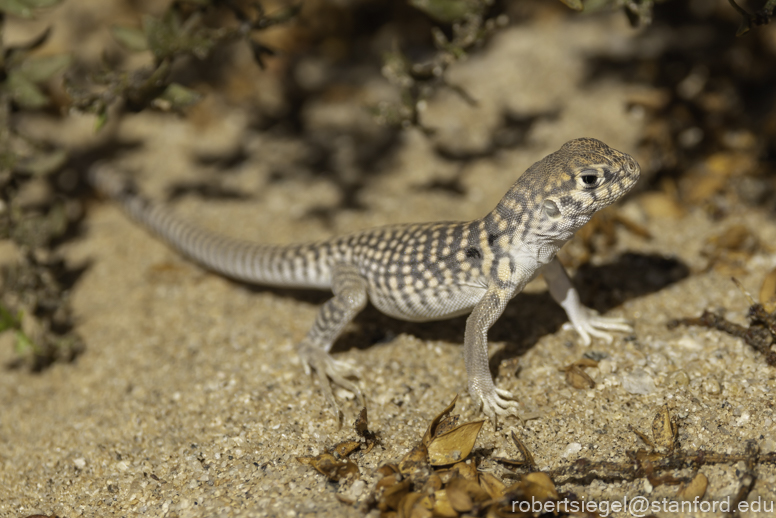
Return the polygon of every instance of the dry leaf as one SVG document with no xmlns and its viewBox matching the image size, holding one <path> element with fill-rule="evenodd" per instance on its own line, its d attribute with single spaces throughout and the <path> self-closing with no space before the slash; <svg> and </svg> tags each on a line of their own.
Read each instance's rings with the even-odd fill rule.
<svg viewBox="0 0 776 518">
<path fill-rule="evenodd" d="M 303 464 L 309 465 L 313 467 L 332 481 L 338 481 L 349 476 L 353 476 L 357 477 L 359 474 L 359 470 L 356 464 L 348 460 L 341 461 L 335 458 L 331 453 L 326 452 L 314 457 L 297 457 L 298 461 Z"/>
<path fill-rule="evenodd" d="M 354 424 L 354 426 L 358 435 L 364 437 L 369 433 L 368 426 L 367 409 L 365 406 L 360 412 Z"/>
<path fill-rule="evenodd" d="M 432 473 L 423 485 L 422 492 L 428 494 L 432 494 L 442 489 L 443 485 L 442 479 L 440 477 L 437 473 Z"/>
<path fill-rule="evenodd" d="M 655 191 L 641 194 L 637 200 L 642 209 L 650 219 L 667 218 L 676 220 L 682 218 L 685 214 L 685 210 L 675 198 L 666 192 Z"/>
<path fill-rule="evenodd" d="M 332 449 L 333 453 L 340 458 L 346 457 L 351 453 L 357 449 L 361 447 L 362 443 L 358 441 L 346 440 L 335 445 Z"/>
<path fill-rule="evenodd" d="M 471 498 L 465 490 L 459 487 L 452 487 L 448 486 L 446 490 L 448 499 L 451 506 L 454 510 L 460 513 L 465 513 L 473 509 L 473 502 Z"/>
<path fill-rule="evenodd" d="M 573 387 L 579 389 L 587 389 L 595 387 L 595 382 L 587 373 L 583 371 L 581 367 L 597 367 L 599 363 L 594 360 L 587 358 L 583 358 L 567 366 L 559 369 L 565 373 L 566 382 Z"/>
<path fill-rule="evenodd" d="M 598 361 L 595 360 L 591 358 L 584 357 L 574 362 L 574 365 L 581 367 L 589 367 L 594 368 L 598 366 Z M 604 356 L 605 358 L 605 355 L 601 355 Z"/>
<path fill-rule="evenodd" d="M 356 501 L 352 499 L 349 495 L 347 496 L 343 494 L 337 493 L 335 493 L 335 498 L 341 502 L 347 505 L 354 505 Z"/>
<path fill-rule="evenodd" d="M 576 365 L 572 365 L 565 369 L 565 374 L 566 382 L 574 388 L 579 389 L 589 389 L 595 387 L 595 382 L 591 377 Z"/>
<path fill-rule="evenodd" d="M 468 512 L 473 508 L 474 504 L 484 502 L 490 499 L 490 495 L 474 481 L 461 478 L 453 478 L 445 489 L 452 508 L 459 512 Z"/>
<path fill-rule="evenodd" d="M 720 234 L 713 237 L 708 241 L 720 249 L 729 250 L 755 252 L 758 246 L 758 240 L 747 226 L 740 224 L 734 224 L 729 227 Z"/>
<path fill-rule="evenodd" d="M 656 447 L 652 440 L 645 434 L 636 429 L 629 425 L 628 429 L 637 435 L 646 445 L 650 447 L 653 451 Z M 640 452 L 643 450 L 639 450 Z"/>
<path fill-rule="evenodd" d="M 357 434 L 365 440 L 365 444 L 364 455 L 368 454 L 373 448 L 377 440 L 376 434 L 368 429 L 368 418 L 366 405 L 360 411 L 359 415 L 354 423 L 354 427 Z"/>
<path fill-rule="evenodd" d="M 375 472 L 383 477 L 387 477 L 399 473 L 398 467 L 394 464 L 389 463 L 381 466 Z"/>
<path fill-rule="evenodd" d="M 388 509 L 392 509 L 398 511 L 400 503 L 406 494 L 410 492 L 411 481 L 406 479 L 388 487 L 386 487 L 378 503 L 378 508 L 382 511 L 387 511 Z"/>
<path fill-rule="evenodd" d="M 699 472 L 687 486 L 682 486 L 679 490 L 676 495 L 680 500 L 689 501 L 693 501 L 695 498 L 702 499 L 705 494 L 708 482 L 707 478 L 704 474 Z"/>
<path fill-rule="evenodd" d="M 459 462 L 452 466 L 451 471 L 456 472 L 458 477 L 466 479 L 474 482 L 478 481 L 478 473 L 476 463 L 472 462 Z"/>
<path fill-rule="evenodd" d="M 577 11 L 582 11 L 584 8 L 584 4 L 583 6 L 582 0 L 561 0 L 562 4 L 563 3 L 570 8 Z"/>
<path fill-rule="evenodd" d="M 421 507 L 428 510 L 432 510 L 434 506 L 434 495 L 425 492 L 421 492 L 424 496 L 418 501 L 417 507 Z"/>
<path fill-rule="evenodd" d="M 759 293 L 759 299 L 766 312 L 773 313 L 776 309 L 776 268 L 768 273 L 765 277 Z"/>
<path fill-rule="evenodd" d="M 727 184 L 727 179 L 720 176 L 702 175 L 694 176 L 691 182 L 684 182 L 689 184 L 689 188 L 686 190 L 685 199 L 689 204 L 695 205 L 700 204 L 707 200 L 719 192 L 723 191 Z"/>
<path fill-rule="evenodd" d="M 504 490 L 505 498 L 512 502 L 513 505 L 522 501 L 533 502 L 544 502 L 548 500 L 558 500 L 558 494 L 552 481 L 547 474 L 540 472 L 535 472 L 521 476 L 519 481 Z"/>
<path fill-rule="evenodd" d="M 428 454 L 426 446 L 423 443 L 419 443 L 413 448 L 403 457 L 398 466 L 399 472 L 406 476 L 412 476 L 417 473 L 421 473 L 429 470 L 428 461 Z"/>
<path fill-rule="evenodd" d="M 471 452 L 484 422 L 483 420 L 463 424 L 441 435 L 434 437 L 428 445 L 428 458 L 431 465 L 436 466 L 446 465 L 461 461 L 467 457 Z"/>
<path fill-rule="evenodd" d="M 690 204 L 702 204 L 718 193 L 729 192 L 729 185 L 734 181 L 731 177 L 751 174 L 758 165 L 751 153 L 729 152 L 720 152 L 711 155 L 702 162 L 692 168 L 687 174 L 683 175 L 682 184 L 683 199 Z"/>
<path fill-rule="evenodd" d="M 530 468 L 535 468 L 535 462 L 530 452 L 518 437 L 514 431 L 511 432 L 511 437 L 516 446 L 523 456 L 523 460 L 511 459 L 500 457 L 494 457 L 494 460 L 515 466 L 526 466 Z"/>
<path fill-rule="evenodd" d="M 653 110 L 661 110 L 671 101 L 671 92 L 667 89 L 654 88 L 650 87 L 635 91 L 630 93 L 627 98 L 628 105 L 638 105 Z"/>
<path fill-rule="evenodd" d="M 487 492 L 492 499 L 497 499 L 502 497 L 506 488 L 505 484 L 491 473 L 479 472 L 479 478 L 480 486 Z"/>
<path fill-rule="evenodd" d="M 635 452 L 635 458 L 640 462 L 647 462 L 652 463 L 660 461 L 666 459 L 666 454 L 652 451 L 639 450 Z M 654 445 L 649 441 L 649 445 L 654 448 Z"/>
<path fill-rule="evenodd" d="M 435 499 L 433 509 L 433 515 L 442 518 L 458 518 L 458 513 L 452 506 L 448 497 L 446 490 L 443 489 L 435 493 Z"/>
<path fill-rule="evenodd" d="M 723 273 L 734 274 L 744 271 L 747 262 L 762 246 L 757 236 L 745 225 L 735 224 L 729 227 L 719 234 L 713 236 L 707 240 L 701 252 L 709 260 L 706 270 L 713 268 Z"/>
<path fill-rule="evenodd" d="M 460 416 L 456 415 L 448 415 L 439 422 L 435 430 L 434 437 L 442 435 L 457 427 L 460 420 Z"/>
<path fill-rule="evenodd" d="M 735 176 L 740 176 L 750 174 L 757 166 L 757 161 L 751 153 L 727 152 L 720 152 L 711 155 L 707 158 L 704 165 L 709 173 L 713 175 L 726 177 Z"/>
<path fill-rule="evenodd" d="M 403 496 L 399 504 L 397 511 L 399 512 L 399 516 L 402 516 L 408 518 L 414 515 L 413 510 L 417 507 L 418 502 L 425 496 L 418 492 L 409 492 Z M 431 514 L 429 510 L 428 515 L 429 517 Z"/>
<path fill-rule="evenodd" d="M 457 393 L 452 402 L 438 415 L 433 419 L 425 433 L 422 440 L 423 444 L 427 446 L 429 444 L 436 434 L 437 428 L 440 422 L 451 413 L 454 408 L 458 397 Z"/>
<path fill-rule="evenodd" d="M 552 499 L 557 501 L 558 495 L 554 483 L 546 473 L 540 472 L 533 472 L 522 477 L 522 482 L 526 485 L 525 492 L 526 497 L 534 499 L 538 501 L 544 501 Z"/>
<path fill-rule="evenodd" d="M 386 475 L 378 481 L 375 487 L 375 493 L 377 493 L 381 490 L 383 490 L 396 484 L 403 479 L 399 473 L 391 473 L 393 474 Z"/>
<path fill-rule="evenodd" d="M 658 412 L 652 422 L 652 432 L 655 445 L 663 449 L 673 450 L 678 433 L 678 427 L 671 417 L 668 404 L 664 404 Z"/>
<path fill-rule="evenodd" d="M 455 478 L 462 478 L 473 481 L 478 481 L 478 473 L 476 463 L 469 463 L 461 461 L 445 469 L 440 469 L 435 471 L 445 485 Z"/>
</svg>

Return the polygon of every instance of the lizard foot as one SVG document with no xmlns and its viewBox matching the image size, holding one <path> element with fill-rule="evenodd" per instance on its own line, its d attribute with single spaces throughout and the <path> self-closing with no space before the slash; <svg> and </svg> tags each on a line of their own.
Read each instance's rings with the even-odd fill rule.
<svg viewBox="0 0 776 518">
<path fill-rule="evenodd" d="M 592 342 L 591 336 L 603 339 L 606 343 L 610 343 L 614 340 L 612 334 L 605 331 L 615 331 L 628 333 L 634 331 L 625 319 L 600 316 L 597 311 L 585 307 L 575 319 L 571 323 L 579 335 L 584 346 L 589 346 Z"/>
<path fill-rule="evenodd" d="M 497 416 L 505 417 L 511 415 L 520 418 L 518 411 L 519 405 L 511 392 L 493 387 L 492 389 L 482 393 L 471 393 L 475 398 L 479 397 L 479 404 L 482 408 L 483 413 L 490 419 L 495 429 L 497 422 Z"/>
<path fill-rule="evenodd" d="M 331 385 L 334 384 L 354 393 L 358 398 L 361 404 L 365 407 L 365 402 L 362 392 L 356 383 L 347 379 L 349 377 L 358 377 L 358 370 L 350 363 L 334 359 L 325 351 L 317 347 L 303 343 L 298 351 L 302 359 L 306 375 L 314 370 L 324 395 L 338 420 L 341 419 L 341 413 L 334 397 Z"/>
</svg>

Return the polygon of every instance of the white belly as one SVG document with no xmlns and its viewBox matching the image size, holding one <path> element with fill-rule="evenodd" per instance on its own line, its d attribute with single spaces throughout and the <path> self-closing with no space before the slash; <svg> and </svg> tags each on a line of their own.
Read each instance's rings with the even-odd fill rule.
<svg viewBox="0 0 776 518">
<path fill-rule="evenodd" d="M 369 296 L 372 304 L 385 314 L 399 319 L 411 321 L 428 321 L 445 319 L 469 313 L 485 294 L 487 288 L 480 286 L 465 286 L 456 285 L 444 287 L 440 286 L 414 292 L 404 297 L 393 293 L 385 293 L 375 289 L 369 289 Z"/>
</svg>

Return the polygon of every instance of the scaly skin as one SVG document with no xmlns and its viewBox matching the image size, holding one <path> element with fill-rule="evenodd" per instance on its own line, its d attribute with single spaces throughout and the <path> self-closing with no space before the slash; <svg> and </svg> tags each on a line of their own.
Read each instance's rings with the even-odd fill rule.
<svg viewBox="0 0 776 518">
<path fill-rule="evenodd" d="M 546 277 L 551 295 L 564 309 L 585 344 L 591 343 L 591 335 L 611 342 L 609 331 L 631 331 L 622 319 L 603 318 L 584 306 L 555 254 L 594 213 L 621 198 L 637 181 L 641 170 L 633 158 L 594 139 L 585 138 L 568 141 L 562 148 L 534 164 L 519 178 L 493 210 L 483 218 L 468 222 L 441 222 L 380 227 L 314 243 L 285 246 L 273 246 L 238 240 L 202 229 L 177 218 L 167 207 L 152 203 L 134 192 L 122 177 L 105 166 L 97 166 L 89 173 L 93 185 L 120 203 L 131 217 L 150 228 L 171 246 L 208 269 L 241 281 L 274 286 L 331 289 L 335 296 L 323 305 L 310 331 L 297 348 L 307 371 L 315 369 L 327 400 L 340 415 L 328 380 L 361 396 L 360 387 L 346 378 L 354 374 L 352 367 L 329 356 L 330 349 L 348 322 L 370 301 L 383 313 L 405 320 L 418 321 L 438 320 L 469 313 L 464 338 L 464 353 L 470 395 L 488 417 L 516 415 L 518 404 L 509 392 L 496 388 L 488 368 L 487 333 L 511 299 L 523 290 L 526 284 L 541 273 Z"/>
</svg>

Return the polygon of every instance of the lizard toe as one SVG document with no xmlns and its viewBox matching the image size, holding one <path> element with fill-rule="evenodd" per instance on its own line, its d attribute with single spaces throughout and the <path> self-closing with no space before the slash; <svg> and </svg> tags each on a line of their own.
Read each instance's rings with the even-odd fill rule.
<svg viewBox="0 0 776 518">
<path fill-rule="evenodd" d="M 299 353 L 305 366 L 306 373 L 314 370 L 326 400 L 334 410 L 336 415 L 339 419 L 340 412 L 333 393 L 331 385 L 336 385 L 354 393 L 361 403 L 365 404 L 363 395 L 358 385 L 347 377 L 357 377 L 358 373 L 357 368 L 348 362 L 336 360 L 325 351 L 319 348 L 302 343 L 299 348 Z"/>
<path fill-rule="evenodd" d="M 481 396 L 481 402 L 483 413 L 490 419 L 495 429 L 498 417 L 514 416 L 520 418 L 518 413 L 519 405 L 516 401 L 507 399 L 513 397 L 510 392 L 500 389 L 495 389 L 492 393 Z"/>
</svg>

